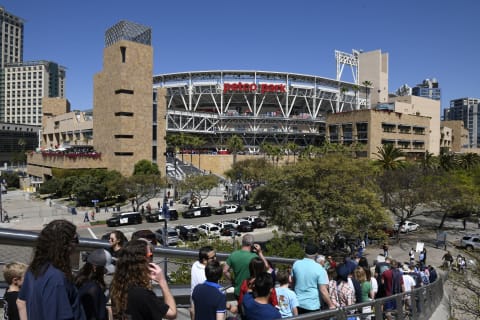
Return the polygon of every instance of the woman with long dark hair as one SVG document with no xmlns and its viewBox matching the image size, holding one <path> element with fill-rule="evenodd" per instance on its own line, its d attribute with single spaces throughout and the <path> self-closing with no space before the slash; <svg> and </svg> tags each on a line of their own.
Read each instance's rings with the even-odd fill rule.
<svg viewBox="0 0 480 320">
<path fill-rule="evenodd" d="M 152 319 L 175 319 L 177 314 L 176 305 L 174 298 L 171 293 L 162 270 L 158 265 L 150 262 L 150 258 L 152 253 L 147 241 L 140 239 L 136 240 L 131 240 L 119 253 L 114 276 L 110 288 L 112 306 L 113 318 L 122 320 L 127 319 L 145 320 Z M 163 302 L 152 290 L 151 280 L 156 281 L 162 291 L 163 297 Z"/>
<path fill-rule="evenodd" d="M 37 239 L 32 260 L 26 274 L 17 302 L 20 318 L 32 320 L 37 319 L 85 319 L 85 315 L 81 305 L 77 290 L 73 283 L 73 278 L 70 260 L 70 256 L 75 249 L 79 241 L 75 225 L 66 220 L 54 220 L 43 228 Z"/>
</svg>

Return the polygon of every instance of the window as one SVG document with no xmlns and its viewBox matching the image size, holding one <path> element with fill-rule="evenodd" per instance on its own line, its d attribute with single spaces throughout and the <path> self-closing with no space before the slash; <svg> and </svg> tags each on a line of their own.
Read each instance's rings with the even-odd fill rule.
<svg viewBox="0 0 480 320">
<path fill-rule="evenodd" d="M 121 48 L 120 46 L 121 55 L 122 63 L 125 63 L 126 61 L 126 47 L 122 46 Z"/>
<path fill-rule="evenodd" d="M 133 96 L 134 92 L 133 90 L 125 89 L 117 89 L 116 91 L 115 89 L 115 94 L 132 94 Z"/>
<path fill-rule="evenodd" d="M 115 112 L 114 115 L 117 116 L 122 116 L 133 117 L 134 113 L 132 112 Z"/>
</svg>

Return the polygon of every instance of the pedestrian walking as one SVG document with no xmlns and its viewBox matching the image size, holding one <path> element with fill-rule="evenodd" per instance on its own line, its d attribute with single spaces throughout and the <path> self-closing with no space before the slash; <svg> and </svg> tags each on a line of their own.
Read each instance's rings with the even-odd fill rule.
<svg viewBox="0 0 480 320">
<path fill-rule="evenodd" d="M 382 247 L 384 253 L 384 257 L 388 257 L 388 252 L 389 254 L 388 249 L 389 249 L 387 243 L 384 243 Z"/>
<path fill-rule="evenodd" d="M 463 230 L 466 230 L 466 219 L 463 219 Z"/>
<path fill-rule="evenodd" d="M 89 222 L 90 221 L 89 218 L 88 212 L 87 210 L 84 214 L 84 221 L 82 222 Z"/>
<path fill-rule="evenodd" d="M 415 260 L 415 251 L 412 247 L 409 253 L 409 256 L 410 264 L 414 264 Z"/>
</svg>

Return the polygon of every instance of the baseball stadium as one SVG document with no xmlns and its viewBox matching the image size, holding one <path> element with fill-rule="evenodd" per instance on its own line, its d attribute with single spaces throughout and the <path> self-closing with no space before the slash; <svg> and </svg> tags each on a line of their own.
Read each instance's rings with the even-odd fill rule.
<svg viewBox="0 0 480 320">
<path fill-rule="evenodd" d="M 166 88 L 167 120 L 167 133 L 172 134 L 181 132 L 194 134 L 204 139 L 213 148 L 223 145 L 233 134 L 242 137 L 246 152 L 251 154 L 258 153 L 262 143 L 279 144 L 294 143 L 301 147 L 321 144 L 325 138 L 325 122 L 327 114 L 367 108 L 366 89 L 355 84 L 311 75 L 264 71 L 244 71 L 224 70 L 222 71 L 197 71 L 158 75 L 153 78 L 154 88 Z"/>
</svg>

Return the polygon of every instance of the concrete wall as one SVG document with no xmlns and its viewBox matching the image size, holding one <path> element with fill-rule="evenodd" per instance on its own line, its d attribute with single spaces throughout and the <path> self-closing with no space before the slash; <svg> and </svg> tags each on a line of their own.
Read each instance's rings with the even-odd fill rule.
<svg viewBox="0 0 480 320">
<path fill-rule="evenodd" d="M 152 161 L 152 119 L 153 89 L 152 85 L 153 63 L 153 50 L 151 46 L 129 41 L 120 41 L 104 49 L 103 70 L 94 76 L 94 101 L 93 118 L 94 148 L 102 153 L 102 157 L 109 169 L 115 169 L 127 176 L 132 174 L 135 163 L 143 159 Z"/>
</svg>

